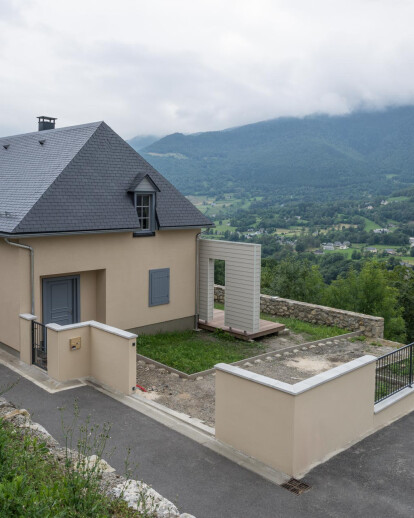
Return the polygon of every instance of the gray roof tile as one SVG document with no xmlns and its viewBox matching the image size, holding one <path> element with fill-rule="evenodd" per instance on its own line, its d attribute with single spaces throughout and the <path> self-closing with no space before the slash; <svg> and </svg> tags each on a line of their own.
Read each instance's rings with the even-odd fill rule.
<svg viewBox="0 0 414 518">
<path fill-rule="evenodd" d="M 109 127 L 103 121 L 90 124 L 8 137 L 0 138 L 0 232 L 10 234 L 128 229 L 137 229 L 139 224 L 132 197 L 128 191 L 132 183 L 138 178 L 148 174 L 160 190 L 157 194 L 157 217 L 161 228 L 193 226 L 198 227 L 211 225 L 211 221 L 197 210 L 189 201 Z M 41 146 L 39 141 L 44 139 L 45 143 Z M 9 144 L 7 150 L 2 146 Z"/>
</svg>

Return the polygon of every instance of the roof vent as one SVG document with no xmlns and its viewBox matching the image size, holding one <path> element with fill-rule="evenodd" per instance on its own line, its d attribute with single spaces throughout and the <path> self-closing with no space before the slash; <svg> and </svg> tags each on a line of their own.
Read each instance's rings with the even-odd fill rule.
<svg viewBox="0 0 414 518">
<path fill-rule="evenodd" d="M 46 130 L 55 129 L 55 121 L 58 119 L 56 118 L 45 116 L 38 116 L 38 130 L 41 131 Z"/>
<path fill-rule="evenodd" d="M 9 144 L 4 144 L 3 147 L 6 151 L 9 147 L 11 145 Z"/>
<path fill-rule="evenodd" d="M 39 144 L 43 146 L 46 141 L 45 139 L 41 139 L 43 140 L 39 140 Z"/>
</svg>

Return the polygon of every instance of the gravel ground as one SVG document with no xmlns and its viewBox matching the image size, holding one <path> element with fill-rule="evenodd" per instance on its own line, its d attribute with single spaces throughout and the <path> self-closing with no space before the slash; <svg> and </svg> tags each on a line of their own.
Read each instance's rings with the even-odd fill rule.
<svg viewBox="0 0 414 518">
<path fill-rule="evenodd" d="M 274 342 L 273 352 L 264 360 L 257 360 L 253 363 L 248 362 L 241 367 L 247 370 L 293 384 L 361 356 L 368 354 L 380 356 L 389 352 L 402 345 L 379 339 L 362 341 L 349 339 L 332 339 L 329 343 L 303 350 L 299 344 L 296 352 L 278 353 L 280 349 L 300 343 L 290 341 L 299 335 L 273 338 Z M 145 388 L 148 392 L 139 394 L 171 409 L 199 419 L 209 426 L 214 426 L 215 386 L 215 375 L 213 374 L 194 380 L 183 379 L 174 374 L 170 374 L 164 369 L 160 369 L 141 361 L 137 361 L 137 383 Z M 272 340 L 267 337 L 266 341 Z"/>
</svg>

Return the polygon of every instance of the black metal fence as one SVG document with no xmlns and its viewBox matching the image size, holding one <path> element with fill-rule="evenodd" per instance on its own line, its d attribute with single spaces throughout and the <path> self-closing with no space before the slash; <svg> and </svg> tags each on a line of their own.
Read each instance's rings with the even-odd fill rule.
<svg viewBox="0 0 414 518">
<path fill-rule="evenodd" d="M 45 370 L 47 370 L 47 329 L 45 325 L 36 321 L 32 321 L 32 363 Z"/>
<path fill-rule="evenodd" d="M 414 342 L 397 350 L 378 358 L 376 364 L 375 402 L 375 404 L 398 392 L 403 389 L 413 385 L 413 380 Z"/>
</svg>

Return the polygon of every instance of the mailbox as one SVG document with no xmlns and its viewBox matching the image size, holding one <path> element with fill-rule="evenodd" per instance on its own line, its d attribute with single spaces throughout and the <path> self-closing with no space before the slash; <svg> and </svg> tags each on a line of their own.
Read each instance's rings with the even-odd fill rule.
<svg viewBox="0 0 414 518">
<path fill-rule="evenodd" d="M 73 350 L 77 350 L 81 348 L 81 337 L 77 337 L 75 338 L 71 338 L 70 341 L 70 349 Z"/>
</svg>

